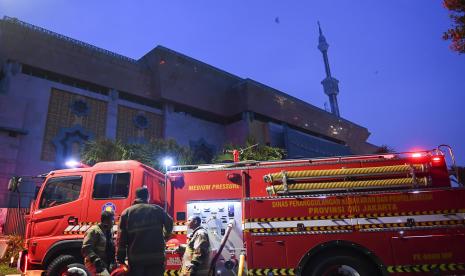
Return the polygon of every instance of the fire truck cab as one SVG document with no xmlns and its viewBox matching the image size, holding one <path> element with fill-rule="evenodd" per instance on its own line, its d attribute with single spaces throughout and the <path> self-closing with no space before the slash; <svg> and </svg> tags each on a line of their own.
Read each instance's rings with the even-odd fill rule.
<svg viewBox="0 0 465 276">
<path fill-rule="evenodd" d="M 148 187 L 151 193 L 151 203 L 160 205 L 164 204 L 164 174 L 135 161 L 98 162 L 94 167 L 59 170 L 48 173 L 39 191 L 36 200 L 31 203 L 30 213 L 27 217 L 26 240 L 27 251 L 22 252 L 19 261 L 19 267 L 24 273 L 28 270 L 46 270 L 48 275 L 60 275 L 66 271 L 67 265 L 82 262 L 81 250 L 83 235 L 92 225 L 100 221 L 100 215 L 103 210 L 110 210 L 115 212 L 115 220 L 117 221 L 123 210 L 133 203 L 135 189 L 144 185 Z"/>
<path fill-rule="evenodd" d="M 419 152 L 275 161 L 247 161 L 227 164 L 172 166 L 166 175 L 135 161 L 101 162 L 90 168 L 71 169 L 49 172 L 27 218 L 26 248 L 19 260 L 19 267 L 24 272 L 31 269 L 45 269 L 48 275 L 61 275 L 69 264 L 82 261 L 80 250 L 84 233 L 93 224 L 98 222 L 101 210 L 113 210 L 118 218 L 123 210 L 132 204 L 135 189 L 146 185 L 150 192 L 151 203 L 164 207 L 174 219 L 175 226 L 168 246 L 165 275 L 178 275 L 182 257 L 174 247 L 186 241 L 189 231 L 186 224 L 187 218 L 192 215 L 200 216 L 209 235 L 212 261 L 211 272 L 217 275 L 403 275 L 416 274 L 453 275 L 465 273 L 465 188 L 459 185 L 451 186 L 444 152 L 437 150 Z"/>
</svg>

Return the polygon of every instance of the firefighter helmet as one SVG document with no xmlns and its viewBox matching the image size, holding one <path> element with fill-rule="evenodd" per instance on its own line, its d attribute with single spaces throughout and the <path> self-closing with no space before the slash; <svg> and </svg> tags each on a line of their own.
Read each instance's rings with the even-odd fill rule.
<svg viewBox="0 0 465 276">
<path fill-rule="evenodd" d="M 169 250 L 175 250 L 179 247 L 180 243 L 178 239 L 174 238 L 169 240 L 166 242 L 166 249 Z"/>
</svg>

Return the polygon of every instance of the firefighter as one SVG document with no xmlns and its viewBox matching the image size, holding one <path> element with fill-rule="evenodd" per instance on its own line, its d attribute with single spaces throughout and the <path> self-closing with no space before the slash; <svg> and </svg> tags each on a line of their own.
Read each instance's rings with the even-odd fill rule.
<svg viewBox="0 0 465 276">
<path fill-rule="evenodd" d="M 109 275 L 109 272 L 115 263 L 115 248 L 112 235 L 112 229 L 114 222 L 114 214 L 110 211 L 104 211 L 101 215 L 101 222 L 98 224 L 91 227 L 86 233 L 83 241 L 82 250 L 85 265 L 92 275 Z"/>
<path fill-rule="evenodd" d="M 189 235 L 187 244 L 180 248 L 185 250 L 182 261 L 181 275 L 192 275 L 190 276 L 199 275 L 207 275 L 209 271 L 209 266 L 210 244 L 208 234 L 206 230 L 201 226 L 201 218 L 198 216 L 190 216 L 187 222 L 189 229 L 194 231 Z"/>
<path fill-rule="evenodd" d="M 171 233 L 173 226 L 173 220 L 162 208 L 156 205 L 148 204 L 149 194 L 147 188 L 141 187 L 136 190 L 136 199 L 133 205 L 123 211 L 120 220 L 117 259 L 118 263 L 123 264 L 127 256 L 129 267 L 129 275 L 151 275 L 155 276 L 164 274 L 165 253 L 165 240 Z"/>
</svg>

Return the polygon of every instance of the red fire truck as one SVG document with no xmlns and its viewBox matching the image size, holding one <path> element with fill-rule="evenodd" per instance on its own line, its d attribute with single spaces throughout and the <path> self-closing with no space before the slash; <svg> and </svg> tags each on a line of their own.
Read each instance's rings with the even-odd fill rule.
<svg viewBox="0 0 465 276">
<path fill-rule="evenodd" d="M 113 210 L 117 216 L 133 201 L 135 189 L 143 185 L 149 189 L 151 203 L 165 207 L 174 218 L 175 226 L 168 248 L 186 242 L 187 227 L 185 223 L 189 215 L 199 215 L 208 232 L 212 248 L 212 271 L 217 275 L 378 275 L 396 274 L 465 275 L 465 187 L 452 184 L 445 160 L 446 155 L 439 149 L 418 152 L 260 162 L 249 161 L 226 164 L 198 165 L 172 167 L 166 175 L 135 161 L 102 162 L 91 167 L 54 171 L 48 174 L 27 218 L 26 250 L 22 252 L 18 265 L 23 272 L 40 269 L 47 270 L 48 276 L 63 273 L 68 265 L 82 260 L 79 253 L 84 232 L 97 221 L 102 210 Z M 182 257 L 175 250 L 167 250 L 166 275 L 178 275 Z"/>
</svg>

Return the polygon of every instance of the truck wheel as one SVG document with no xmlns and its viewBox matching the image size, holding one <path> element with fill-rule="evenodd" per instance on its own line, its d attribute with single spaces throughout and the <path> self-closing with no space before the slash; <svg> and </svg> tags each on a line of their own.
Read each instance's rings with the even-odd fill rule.
<svg viewBox="0 0 465 276">
<path fill-rule="evenodd" d="M 75 263 L 77 263 L 77 261 L 75 257 L 71 255 L 60 255 L 52 261 L 48 266 L 46 275 L 49 276 L 59 276 L 66 275 L 68 267 L 68 265 Z"/>
<path fill-rule="evenodd" d="M 83 264 L 79 263 L 74 263 L 67 266 L 68 272 L 66 275 L 69 276 L 92 276 L 92 275 Z"/>
<path fill-rule="evenodd" d="M 338 255 L 334 254 L 326 255 L 319 257 L 304 268 L 302 276 L 366 276 L 379 275 L 379 272 L 374 265 L 367 261 L 363 256 L 355 255 Z"/>
</svg>

